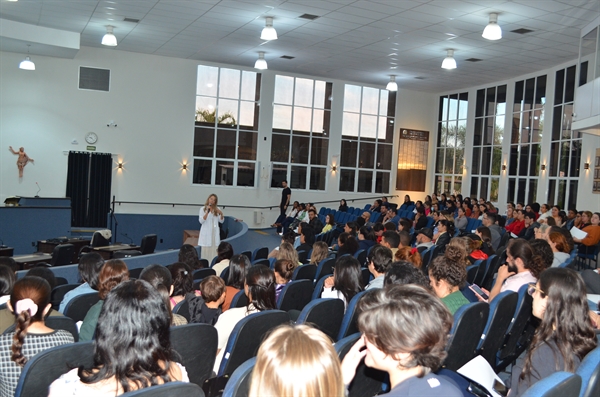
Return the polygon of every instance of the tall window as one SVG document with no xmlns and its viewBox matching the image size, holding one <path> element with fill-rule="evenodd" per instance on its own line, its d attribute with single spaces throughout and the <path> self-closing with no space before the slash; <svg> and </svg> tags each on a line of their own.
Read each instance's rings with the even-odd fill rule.
<svg viewBox="0 0 600 397">
<path fill-rule="evenodd" d="M 508 191 L 508 201 L 521 202 L 525 204 L 529 204 L 537 201 L 537 182 L 540 175 L 541 147 L 542 134 L 544 121 L 544 107 L 546 100 L 546 74 L 538 77 L 515 82 L 515 95 L 513 107 L 513 119 L 510 149 Z"/>
<path fill-rule="evenodd" d="M 440 97 L 438 124 L 438 136 L 436 154 L 436 159 L 434 191 L 440 193 L 460 193 L 462 188 L 462 183 L 464 164 L 464 152 L 467 121 L 468 105 L 468 93 L 459 93 Z"/>
<path fill-rule="evenodd" d="M 549 163 L 549 176 L 548 203 L 559 205 L 562 208 L 568 208 L 576 205 L 580 162 L 581 160 L 582 138 L 581 132 L 572 131 L 572 119 L 575 84 L 576 66 L 556 71 L 556 78 L 554 98 L 554 108 L 552 124 L 551 149 Z"/>
<path fill-rule="evenodd" d="M 198 65 L 196 108 L 196 124 L 194 137 L 193 184 L 255 187 L 258 118 L 258 102 L 260 98 L 260 87 L 261 75 L 254 72 Z"/>
<path fill-rule="evenodd" d="M 498 194 L 502 160 L 502 144 L 504 136 L 504 130 L 506 107 L 506 85 L 477 90 L 474 134 L 473 141 L 472 177 L 471 182 L 471 198 L 482 198 L 494 202 L 498 202 Z"/>
<path fill-rule="evenodd" d="M 273 164 L 271 180 L 271 187 L 280 187 L 281 181 L 288 180 L 291 189 L 325 190 L 325 186 L 328 156 L 332 83 L 316 80 L 277 75 L 275 81 L 275 90 L 273 120 L 273 129 L 271 149 L 271 160 Z"/>
<path fill-rule="evenodd" d="M 340 180 L 339 191 L 374 193 L 389 193 L 392 158 L 394 122 L 396 101 L 396 93 L 390 91 L 345 84 L 342 139 L 342 145 L 340 159 Z"/>
</svg>

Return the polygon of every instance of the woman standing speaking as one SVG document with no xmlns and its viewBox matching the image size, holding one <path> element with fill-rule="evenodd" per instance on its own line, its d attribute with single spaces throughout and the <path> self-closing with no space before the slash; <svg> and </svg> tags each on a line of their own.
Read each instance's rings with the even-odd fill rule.
<svg viewBox="0 0 600 397">
<path fill-rule="evenodd" d="M 199 221 L 202 226 L 200 228 L 198 244 L 201 248 L 201 258 L 211 261 L 217 254 L 216 250 L 220 242 L 220 232 L 219 223 L 224 223 L 224 216 L 222 211 L 217 206 L 218 198 L 215 194 L 211 194 L 208 198 L 204 206 L 200 211 L 199 217 Z"/>
</svg>

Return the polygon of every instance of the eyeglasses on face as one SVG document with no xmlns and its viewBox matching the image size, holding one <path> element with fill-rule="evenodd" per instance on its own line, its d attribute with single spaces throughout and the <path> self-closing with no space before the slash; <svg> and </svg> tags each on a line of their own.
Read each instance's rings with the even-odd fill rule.
<svg viewBox="0 0 600 397">
<path fill-rule="evenodd" d="M 532 283 L 530 283 L 529 282 L 527 291 L 529 295 L 533 296 L 536 290 L 542 295 L 546 295 L 545 294 L 542 290 L 538 288 L 536 284 Z"/>
</svg>

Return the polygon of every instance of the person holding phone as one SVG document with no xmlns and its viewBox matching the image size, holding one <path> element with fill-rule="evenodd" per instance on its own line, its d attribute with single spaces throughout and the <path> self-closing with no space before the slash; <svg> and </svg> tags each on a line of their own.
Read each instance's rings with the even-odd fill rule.
<svg viewBox="0 0 600 397">
<path fill-rule="evenodd" d="M 220 229 L 219 224 L 224 222 L 224 215 L 217 205 L 218 203 L 218 198 L 216 194 L 211 194 L 207 199 L 204 207 L 200 210 L 199 219 L 200 224 L 202 225 L 199 234 L 198 245 L 201 246 L 201 258 L 210 261 L 217 255 L 217 248 L 220 243 Z"/>
</svg>

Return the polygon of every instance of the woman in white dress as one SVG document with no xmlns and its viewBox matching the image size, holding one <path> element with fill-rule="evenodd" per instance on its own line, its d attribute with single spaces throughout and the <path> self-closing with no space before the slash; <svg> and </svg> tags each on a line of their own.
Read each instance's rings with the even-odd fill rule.
<svg viewBox="0 0 600 397">
<path fill-rule="evenodd" d="M 201 248 L 201 258 L 210 261 L 217 255 L 217 248 L 220 243 L 220 232 L 219 223 L 224 223 L 224 216 L 222 211 L 217 206 L 218 198 L 215 194 L 211 194 L 208 198 L 204 206 L 200 211 L 199 216 L 199 221 L 202 226 L 200 228 L 198 244 Z"/>
</svg>

